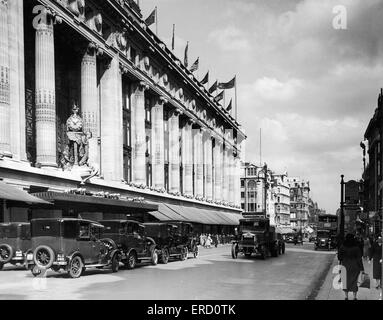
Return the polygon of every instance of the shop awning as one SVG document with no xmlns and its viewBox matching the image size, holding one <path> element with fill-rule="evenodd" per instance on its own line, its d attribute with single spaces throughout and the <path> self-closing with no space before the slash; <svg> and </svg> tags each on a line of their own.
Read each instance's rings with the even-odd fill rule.
<svg viewBox="0 0 383 320">
<path fill-rule="evenodd" d="M 31 204 L 50 204 L 50 203 L 46 201 L 34 196 L 23 190 L 9 185 L 3 182 L 0 182 L 0 199 L 3 199 L 16 202 L 21 202 Z"/>
<path fill-rule="evenodd" d="M 206 209 L 202 209 L 193 207 L 183 206 L 168 204 L 160 204 L 158 210 L 153 212 L 148 212 L 156 218 L 161 221 L 180 221 L 196 223 L 208 225 L 238 225 L 239 221 L 242 217 L 241 215 L 218 211 L 213 209 L 212 210 Z"/>
<path fill-rule="evenodd" d="M 146 211 L 158 210 L 158 205 L 150 203 L 142 202 L 138 202 L 125 200 L 113 199 L 102 197 L 64 193 L 55 192 L 47 191 L 49 192 L 36 193 L 32 194 L 37 197 L 58 205 L 63 204 L 76 204 L 76 206 L 82 206 L 91 209 L 91 207 L 95 210 L 102 209 L 104 210 L 111 207 L 114 209 L 134 209 Z"/>
<path fill-rule="evenodd" d="M 296 232 L 292 229 L 288 227 L 282 227 L 280 226 L 276 228 L 277 232 L 282 233 L 280 234 L 285 234 L 294 233 Z"/>
</svg>

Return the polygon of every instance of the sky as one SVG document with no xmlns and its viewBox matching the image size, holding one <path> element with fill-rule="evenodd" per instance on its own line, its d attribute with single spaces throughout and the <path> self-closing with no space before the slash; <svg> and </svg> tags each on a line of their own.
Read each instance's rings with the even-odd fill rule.
<svg viewBox="0 0 383 320">
<path fill-rule="evenodd" d="M 216 79 L 223 82 L 231 80 L 237 74 L 238 96 L 238 119 L 248 137 L 244 161 L 260 164 L 260 129 L 262 129 L 262 160 L 276 173 L 287 171 L 289 176 L 297 176 L 310 181 L 311 196 L 318 206 L 334 214 L 340 203 L 340 175 L 345 174 L 345 180 L 361 179 L 363 168 L 361 142 L 368 124 L 377 106 L 377 98 L 383 83 L 383 0 L 192 0 L 139 0 L 143 15 L 147 17 L 156 5 L 158 9 L 158 35 L 170 48 L 173 24 L 175 24 L 175 54 L 183 60 L 185 44 L 189 40 L 189 64 L 200 57 L 200 68 L 196 74 L 200 80 L 209 69 L 211 85 Z M 226 102 L 235 94 L 232 90 L 227 92 Z M 154 24 L 151 28 L 155 33 L 156 29 Z"/>
</svg>

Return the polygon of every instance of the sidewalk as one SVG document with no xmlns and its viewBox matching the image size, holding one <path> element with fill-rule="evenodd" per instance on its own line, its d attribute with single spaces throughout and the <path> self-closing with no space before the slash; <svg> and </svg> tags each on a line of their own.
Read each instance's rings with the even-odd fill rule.
<svg viewBox="0 0 383 320">
<path fill-rule="evenodd" d="M 338 263 L 337 257 L 335 257 L 332 265 L 321 288 L 320 289 L 318 294 L 315 300 L 344 300 L 345 296 L 343 290 L 339 289 L 335 289 L 333 286 L 333 281 L 336 275 L 333 272 L 334 268 Z M 364 266 L 365 272 L 370 275 L 371 283 L 371 289 L 363 288 L 359 288 L 357 299 L 360 300 L 380 300 L 381 289 L 377 290 L 375 287 L 376 285 L 375 281 L 372 277 L 372 263 L 370 264 L 364 260 Z M 353 297 L 352 293 L 349 293 L 349 299 L 352 301 Z"/>
</svg>

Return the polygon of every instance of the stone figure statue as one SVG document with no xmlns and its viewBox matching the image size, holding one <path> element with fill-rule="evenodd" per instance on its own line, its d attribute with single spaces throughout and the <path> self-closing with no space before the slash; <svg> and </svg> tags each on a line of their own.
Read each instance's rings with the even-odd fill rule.
<svg viewBox="0 0 383 320">
<path fill-rule="evenodd" d="M 69 147 L 70 151 L 73 156 L 73 166 L 81 166 L 86 165 L 86 161 L 83 161 L 85 156 L 86 156 L 85 147 L 87 140 L 86 134 L 83 131 L 83 121 L 79 114 L 79 108 L 75 103 L 72 109 L 72 115 L 68 119 L 66 123 L 67 132 L 67 136 L 69 141 Z"/>
</svg>

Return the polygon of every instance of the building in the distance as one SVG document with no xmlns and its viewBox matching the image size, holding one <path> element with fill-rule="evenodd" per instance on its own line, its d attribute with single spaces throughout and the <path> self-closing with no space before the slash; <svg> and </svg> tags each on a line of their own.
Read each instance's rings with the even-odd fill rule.
<svg viewBox="0 0 383 320">
<path fill-rule="evenodd" d="M 287 174 L 274 174 L 266 165 L 262 167 L 248 162 L 242 164 L 241 185 L 241 204 L 244 214 L 253 214 L 266 215 L 270 220 L 271 225 L 281 225 L 290 226 L 290 195 L 289 186 L 287 182 Z"/>
<path fill-rule="evenodd" d="M 275 211 L 276 221 L 278 225 L 290 226 L 290 188 L 287 179 L 288 177 L 287 172 L 282 174 L 274 174 L 273 177 L 274 182 L 275 202 Z"/>
<path fill-rule="evenodd" d="M 290 189 L 290 219 L 291 227 L 295 227 L 299 229 L 303 229 L 308 226 L 309 218 L 309 213 L 310 185 L 309 181 L 302 179 L 298 177 L 288 177 L 287 179 Z"/>
<path fill-rule="evenodd" d="M 238 122 L 215 99 L 193 74 L 145 24 L 138 4 L 131 0 L 87 0 L 83 1 L 59 0 L 0 1 L 0 177 L 7 187 L 23 191 L 26 199 L 17 201 L 2 193 L 0 221 L 24 221 L 41 216 L 102 218 L 107 216 L 120 217 L 141 213 L 139 219 L 176 220 L 189 221 L 211 227 L 237 224 L 240 216 L 240 172 L 241 144 L 246 138 Z M 32 193 L 40 199 L 48 200 L 52 205 L 43 212 L 40 208 L 25 206 L 25 200 L 32 200 L 27 193 Z M 139 210 L 142 199 L 155 205 Z M 154 211 L 149 215 L 145 211 Z"/>
</svg>

